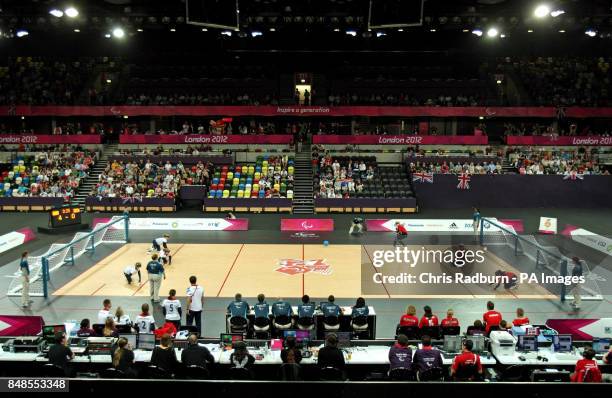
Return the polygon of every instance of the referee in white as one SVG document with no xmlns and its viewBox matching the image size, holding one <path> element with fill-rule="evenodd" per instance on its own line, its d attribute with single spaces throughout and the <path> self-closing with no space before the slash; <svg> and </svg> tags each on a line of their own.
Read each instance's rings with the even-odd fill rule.
<svg viewBox="0 0 612 398">
<path fill-rule="evenodd" d="M 159 291 L 161 286 L 162 278 L 166 279 L 165 272 L 163 265 L 158 261 L 158 254 L 153 254 L 146 268 L 147 269 L 150 288 L 150 294 L 151 300 L 155 303 L 159 303 Z"/>
</svg>

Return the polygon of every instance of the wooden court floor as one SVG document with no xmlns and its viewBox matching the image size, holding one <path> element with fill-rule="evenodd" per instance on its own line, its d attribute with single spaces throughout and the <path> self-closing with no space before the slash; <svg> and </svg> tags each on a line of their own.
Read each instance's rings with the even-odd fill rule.
<svg viewBox="0 0 612 398">
<path fill-rule="evenodd" d="M 198 283 L 204 287 L 206 297 L 232 297 L 238 292 L 247 297 L 253 297 L 263 292 L 269 298 L 297 298 L 305 294 L 322 298 L 332 294 L 340 298 L 354 298 L 362 295 L 362 279 L 371 277 L 377 271 L 368 258 L 368 254 L 374 248 L 360 245 L 333 245 L 325 247 L 319 244 L 184 244 L 176 243 L 171 245 L 173 264 L 166 267 L 166 278 L 162 283 L 160 296 L 164 297 L 170 289 L 176 289 L 178 296 L 184 296 L 190 275 L 198 276 Z M 141 297 L 150 295 L 147 274 L 144 268 L 151 257 L 146 253 L 151 244 L 138 244 L 130 243 L 123 246 L 54 292 L 54 295 L 83 296 L 130 296 Z M 522 298 L 521 290 L 513 292 L 499 291 L 473 292 L 467 295 L 428 295 L 426 291 L 418 291 L 408 294 L 382 286 L 375 293 L 363 295 L 368 298 L 451 298 L 465 299 L 512 296 Z M 136 262 L 142 262 L 142 283 L 128 284 L 123 274 L 123 268 Z M 551 298 L 551 294 L 541 287 L 535 291 L 523 291 L 525 298 Z M 493 268 L 517 271 L 511 266 L 490 253 Z"/>
</svg>

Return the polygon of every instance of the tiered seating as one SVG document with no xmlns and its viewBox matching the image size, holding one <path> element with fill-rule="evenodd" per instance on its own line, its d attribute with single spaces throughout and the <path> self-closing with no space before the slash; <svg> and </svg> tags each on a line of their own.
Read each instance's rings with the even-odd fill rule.
<svg viewBox="0 0 612 398">
<path fill-rule="evenodd" d="M 208 198 L 264 198 L 277 197 L 293 199 L 294 157 L 288 157 L 284 162 L 282 157 L 272 157 L 259 155 L 255 164 L 243 164 L 232 166 L 217 166 L 214 171 L 209 191 Z"/>
<path fill-rule="evenodd" d="M 314 189 L 318 198 L 366 198 L 373 199 L 396 198 L 406 198 L 414 196 L 412 192 L 409 179 L 407 173 L 402 166 L 392 167 L 379 167 L 374 156 L 338 156 L 333 158 L 333 164 L 327 158 L 321 161 L 327 164 L 321 167 L 319 176 L 314 178 Z M 337 160 L 340 172 L 334 173 L 333 165 Z M 365 170 L 360 170 L 358 166 L 365 163 Z"/>
</svg>

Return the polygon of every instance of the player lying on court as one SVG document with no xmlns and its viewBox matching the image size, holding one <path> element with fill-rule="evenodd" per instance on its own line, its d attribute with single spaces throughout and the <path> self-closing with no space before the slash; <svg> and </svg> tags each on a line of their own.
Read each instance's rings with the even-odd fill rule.
<svg viewBox="0 0 612 398">
<path fill-rule="evenodd" d="M 497 278 L 497 285 L 492 289 L 496 291 L 503 282 L 505 290 L 514 290 L 518 289 L 518 276 L 512 272 L 502 270 L 498 270 L 494 273 Z M 490 286 L 494 285 L 494 283 L 491 283 Z"/>
<path fill-rule="evenodd" d="M 152 252 L 161 252 L 162 248 L 167 249 L 168 249 L 167 243 L 170 236 L 169 234 L 164 234 L 162 237 L 156 238 L 152 241 L 152 247 L 147 250 L 148 255 Z"/>
<path fill-rule="evenodd" d="M 163 249 L 159 251 L 158 258 L 159 261 L 164 265 L 171 265 L 172 263 L 172 256 L 170 252 L 170 249 L 166 248 L 163 248 Z"/>
</svg>

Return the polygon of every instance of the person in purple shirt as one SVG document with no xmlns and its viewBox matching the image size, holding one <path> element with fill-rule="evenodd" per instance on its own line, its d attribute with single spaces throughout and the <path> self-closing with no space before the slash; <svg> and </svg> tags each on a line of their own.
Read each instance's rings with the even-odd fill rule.
<svg viewBox="0 0 612 398">
<path fill-rule="evenodd" d="M 410 370 L 412 367 L 412 351 L 408 344 L 409 341 L 406 335 L 400 334 L 397 339 L 397 342 L 390 348 L 389 354 L 390 370 L 398 368 L 402 368 Z"/>
<path fill-rule="evenodd" d="M 431 342 L 431 336 L 424 335 L 421 340 L 422 348 L 418 349 L 412 359 L 413 365 L 413 370 L 417 373 L 421 373 L 430 369 L 435 368 L 443 369 L 443 359 L 440 351 L 432 347 Z"/>
</svg>

